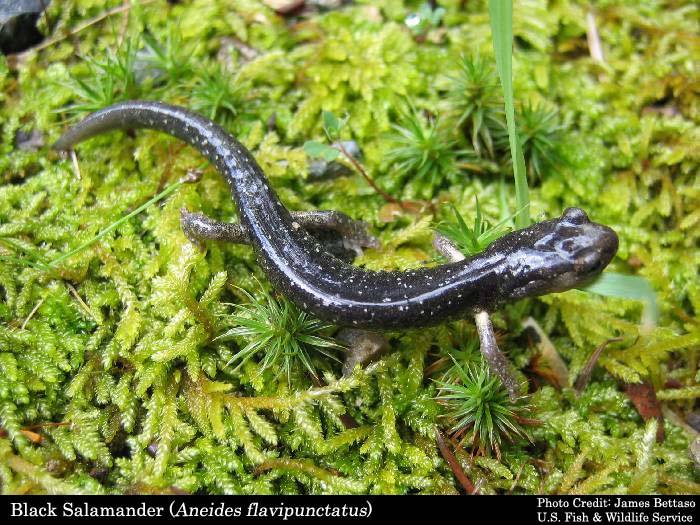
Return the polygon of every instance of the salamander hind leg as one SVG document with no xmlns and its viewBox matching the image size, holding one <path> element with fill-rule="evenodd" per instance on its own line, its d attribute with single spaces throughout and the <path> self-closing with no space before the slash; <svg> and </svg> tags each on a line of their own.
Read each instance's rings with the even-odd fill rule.
<svg viewBox="0 0 700 525">
<path fill-rule="evenodd" d="M 292 218 L 300 224 L 308 231 L 312 232 L 320 230 L 328 230 L 337 232 L 341 235 L 345 244 L 348 249 L 353 249 L 359 252 L 359 248 L 379 247 L 379 243 L 378 239 L 369 234 L 366 223 L 361 221 L 355 220 L 343 213 L 335 210 L 328 211 L 291 212 Z"/>
<path fill-rule="evenodd" d="M 310 212 L 291 212 L 292 219 L 314 236 L 326 247 L 329 252 L 337 256 L 346 255 L 341 252 L 350 250 L 356 254 L 360 254 L 362 248 L 379 247 L 378 239 L 369 234 L 365 223 L 353 219 L 341 212 L 333 211 L 312 211 Z M 190 212 L 183 208 L 181 212 L 181 228 L 190 241 L 202 248 L 205 241 L 210 240 L 245 244 L 249 243 L 248 234 L 244 227 L 236 223 L 227 223 L 213 219 L 204 214 Z"/>
<path fill-rule="evenodd" d="M 203 250 L 205 240 L 211 240 L 247 244 L 249 240 L 247 232 L 244 227 L 239 224 L 222 222 L 211 218 L 204 214 L 190 212 L 182 207 L 180 211 L 181 215 L 180 220 L 183 232 L 189 240 Z"/>
</svg>

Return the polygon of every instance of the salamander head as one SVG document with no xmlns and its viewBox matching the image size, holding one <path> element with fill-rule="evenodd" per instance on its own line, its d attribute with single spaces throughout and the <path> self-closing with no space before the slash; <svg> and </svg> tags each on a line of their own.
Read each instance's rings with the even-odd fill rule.
<svg viewBox="0 0 700 525">
<path fill-rule="evenodd" d="M 618 251 L 618 235 L 609 227 L 591 222 L 584 211 L 578 208 L 568 208 L 559 219 L 539 223 L 519 232 L 514 232 L 514 237 L 510 242 L 507 266 L 508 277 L 501 280 L 503 287 L 499 290 L 503 299 L 512 300 L 568 290 L 582 285 L 601 273 Z"/>
</svg>

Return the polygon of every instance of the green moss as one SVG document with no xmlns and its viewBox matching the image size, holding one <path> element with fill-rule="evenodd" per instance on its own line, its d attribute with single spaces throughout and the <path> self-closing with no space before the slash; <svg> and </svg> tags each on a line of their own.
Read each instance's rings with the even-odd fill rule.
<svg viewBox="0 0 700 525">
<path fill-rule="evenodd" d="M 513 187 L 496 175 L 509 173 L 506 151 L 479 127 L 475 111 L 458 98 L 463 60 L 492 61 L 486 2 L 445 1 L 443 18 L 416 36 L 403 25 L 407 15 L 420 11 L 421 2 L 363 2 L 292 25 L 258 2 L 182 2 L 175 6 L 132 5 L 121 47 L 122 13 L 18 60 L 0 59 L 0 476 L 3 492 L 114 493 L 189 491 L 239 493 L 452 493 L 458 486 L 435 444 L 435 429 L 449 430 L 435 381 L 456 380 L 446 358 L 453 354 L 465 364 L 476 359 L 476 334 L 467 320 L 426 330 L 387 334 L 393 351 L 380 361 L 343 379 L 338 362 L 310 349 L 318 383 L 300 366 L 280 378 L 258 353 L 239 367 L 232 360 L 241 346 L 214 338 L 228 329 L 236 306 L 248 301 L 241 292 L 269 286 L 248 247 L 211 244 L 203 254 L 190 245 L 179 229 L 179 208 L 199 210 L 226 221 L 237 214 L 224 182 L 194 151 L 156 132 L 116 133 L 94 139 L 78 147 L 79 178 L 71 159 L 63 159 L 45 147 L 74 119 L 109 102 L 137 96 L 199 108 L 238 135 L 253 151 L 289 209 L 338 209 L 372 224 L 384 247 L 367 251 L 355 262 L 371 269 L 405 268 L 434 263 L 432 228 L 453 214 L 448 206 L 426 208 L 436 215 L 395 215 L 358 174 L 327 181 L 310 180 L 304 142 L 323 139 L 323 110 L 346 120 L 339 137 L 359 142 L 368 174 L 398 193 L 412 182 L 411 196 L 453 205 L 470 224 L 476 213 L 475 194 L 484 219 L 495 225 L 514 208 Z M 547 162 L 550 151 L 541 151 L 539 178 L 531 193 L 533 219 L 557 214 L 575 204 L 618 231 L 622 242 L 613 270 L 645 277 L 658 293 L 660 325 L 642 325 L 640 304 L 573 291 L 507 306 L 493 316 L 503 350 L 531 381 L 529 403 L 541 424 L 528 426 L 529 438 L 502 442 L 500 457 L 455 452 L 467 475 L 487 493 L 698 492 L 700 479 L 686 450 L 691 436 L 667 418 L 665 442 L 655 444 L 656 422 L 645 423 L 620 387 L 620 382 L 650 381 L 666 409 L 681 418 L 697 410 L 700 331 L 700 228 L 700 100 L 696 30 L 700 11 L 692 2 L 599 5 L 595 13 L 606 63 L 592 61 L 586 43 L 586 2 L 516 1 L 514 71 L 517 106 L 555 111 L 559 119 L 546 136 L 563 162 Z M 449 169 L 398 172 L 391 132 L 408 100 L 421 110 L 425 125 L 438 120 Z M 530 315 L 538 321 L 569 368 L 568 385 L 562 391 L 546 385 L 520 323 Z M 49 272 L 43 265 L 88 240 L 192 169 L 203 169 L 202 181 L 178 190 Z M 46 23 L 56 36 L 121 3 L 80 0 L 50 7 Z M 612 337 L 580 397 L 571 388 L 595 348 Z M 44 147 L 19 147 L 31 131 L 42 132 Z M 499 114 L 479 117 L 496 123 Z"/>
</svg>

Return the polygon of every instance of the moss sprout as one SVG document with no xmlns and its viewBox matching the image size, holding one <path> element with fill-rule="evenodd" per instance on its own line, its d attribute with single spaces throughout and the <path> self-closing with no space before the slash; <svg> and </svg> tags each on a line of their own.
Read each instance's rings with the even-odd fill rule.
<svg viewBox="0 0 700 525">
<path fill-rule="evenodd" d="M 471 56 L 465 56 L 461 57 L 459 72 L 449 77 L 448 108 L 455 119 L 457 126 L 463 129 L 477 155 L 487 155 L 493 159 L 495 155 L 494 139 L 505 131 L 505 123 L 502 98 L 494 65 L 493 60 L 478 54 Z"/>
<path fill-rule="evenodd" d="M 405 194 L 410 198 L 431 198 L 437 190 L 446 184 L 455 181 L 458 170 L 454 148 L 455 143 L 440 125 L 439 118 L 425 117 L 410 103 L 407 109 L 402 112 L 398 123 L 392 125 L 394 132 L 389 139 L 396 145 L 388 152 L 387 159 L 391 164 L 390 168 L 395 174 L 392 178 L 395 184 L 405 184 Z"/>
<path fill-rule="evenodd" d="M 245 103 L 244 96 L 249 87 L 239 82 L 229 73 L 219 66 L 211 69 L 200 72 L 191 94 L 194 109 L 211 119 L 218 122 L 226 127 L 231 127 L 235 118 L 239 115 Z"/>
<path fill-rule="evenodd" d="M 467 441 L 483 453 L 493 449 L 500 458 L 503 440 L 525 439 L 528 435 L 518 419 L 530 409 L 521 399 L 516 402 L 510 400 L 508 393 L 497 377 L 491 376 L 487 367 L 481 363 L 474 365 L 468 364 L 464 366 L 454 361 L 457 376 L 455 382 L 438 381 L 440 395 L 436 398 L 446 406 L 445 417 L 451 421 L 451 431 L 459 436 L 461 442 Z"/>
<path fill-rule="evenodd" d="M 556 110 L 550 109 L 540 104 L 533 104 L 528 102 L 520 107 L 517 115 L 518 131 L 527 167 L 528 177 L 531 183 L 542 179 L 553 170 L 560 169 L 566 165 L 561 153 L 561 144 L 563 143 L 564 127 L 560 122 Z M 507 149 L 508 135 L 502 130 L 496 140 L 500 148 Z"/>
<path fill-rule="evenodd" d="M 226 323 L 235 325 L 217 337 L 218 342 L 235 338 L 244 342 L 242 348 L 231 358 L 231 362 L 240 366 L 258 353 L 263 356 L 259 364 L 261 373 L 270 368 L 285 376 L 291 385 L 294 368 L 301 365 L 317 380 L 317 375 L 312 360 L 314 351 L 337 360 L 332 350 L 340 348 L 338 344 L 328 337 L 323 335 L 331 326 L 316 319 L 299 309 L 285 298 L 278 298 L 265 291 L 258 299 L 246 291 L 241 291 L 249 300 L 250 304 L 237 306 L 236 313 L 226 318 Z"/>
</svg>

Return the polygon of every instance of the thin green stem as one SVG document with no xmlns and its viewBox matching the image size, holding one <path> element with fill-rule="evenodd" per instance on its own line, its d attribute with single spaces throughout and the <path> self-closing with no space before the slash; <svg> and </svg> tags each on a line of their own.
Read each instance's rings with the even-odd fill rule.
<svg viewBox="0 0 700 525">
<path fill-rule="evenodd" d="M 45 264 L 40 261 L 32 261 L 28 259 L 4 255 L 0 255 L 0 261 L 5 261 L 14 263 L 43 270 L 50 270 L 51 268 Z"/>
<path fill-rule="evenodd" d="M 49 263 L 49 267 L 55 267 L 60 263 L 66 260 L 72 256 L 84 250 L 92 245 L 133 217 L 139 214 L 153 204 L 167 197 L 175 191 L 186 182 L 181 180 L 172 184 L 140 206 L 131 212 L 110 225 L 106 228 L 99 232 L 96 236 L 81 244 L 72 250 L 58 257 Z"/>
</svg>

